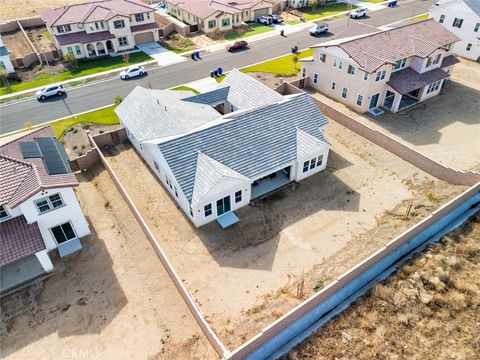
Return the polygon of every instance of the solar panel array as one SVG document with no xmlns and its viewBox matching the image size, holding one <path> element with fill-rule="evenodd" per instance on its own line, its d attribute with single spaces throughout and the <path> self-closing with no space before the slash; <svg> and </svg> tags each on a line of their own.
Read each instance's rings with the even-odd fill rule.
<svg viewBox="0 0 480 360">
<path fill-rule="evenodd" d="M 42 155 L 38 146 L 36 142 L 34 141 L 26 141 L 24 142 L 20 142 L 20 148 L 24 159 L 25 158 L 40 158 L 43 156 Z"/>
<path fill-rule="evenodd" d="M 47 171 L 49 175 L 59 174 L 63 174 L 67 173 L 71 171 L 69 166 L 68 159 L 66 155 L 65 151 L 61 145 L 57 142 L 55 138 L 51 137 L 42 137 L 38 138 L 35 138 L 36 143 L 37 143 L 42 155 L 45 166 Z"/>
</svg>

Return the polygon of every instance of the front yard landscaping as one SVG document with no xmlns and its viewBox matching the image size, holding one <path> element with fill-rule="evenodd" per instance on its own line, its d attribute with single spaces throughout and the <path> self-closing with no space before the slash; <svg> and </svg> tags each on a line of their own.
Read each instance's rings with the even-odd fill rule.
<svg viewBox="0 0 480 360">
<path fill-rule="evenodd" d="M 253 22 L 249 22 L 251 23 L 248 23 L 249 29 L 241 30 L 231 33 L 223 35 L 226 40 L 234 40 L 259 34 L 275 30 L 276 29 L 272 26 L 267 25 Z"/>
<path fill-rule="evenodd" d="M 289 54 L 276 59 L 270 60 L 254 65 L 246 67 L 240 70 L 244 72 L 264 72 L 277 74 L 282 75 L 295 75 L 300 72 L 300 68 L 299 64 L 294 62 L 293 59 L 294 58 L 293 54 Z M 301 52 L 298 56 L 298 59 L 308 57 L 313 55 L 313 49 L 308 49 Z"/>
<path fill-rule="evenodd" d="M 347 11 L 350 9 L 350 5 L 346 3 L 336 3 L 334 4 L 318 7 L 301 9 L 300 11 L 303 15 L 302 16 L 308 21 L 318 19 Z M 359 6 L 354 6 L 351 8 L 356 8 Z"/>
<path fill-rule="evenodd" d="M 193 41 L 189 38 L 187 38 L 175 32 L 167 36 L 167 38 L 161 45 L 167 49 L 178 54 L 188 51 L 196 49 L 197 47 Z"/>
<path fill-rule="evenodd" d="M 200 94 L 200 92 L 190 87 L 186 86 L 178 86 L 174 88 L 172 88 L 172 90 L 183 91 L 191 91 L 195 93 L 196 94 Z"/>
<path fill-rule="evenodd" d="M 9 90 L 3 83 L 0 89 L 0 95 L 31 89 L 53 83 L 93 74 L 103 71 L 107 71 L 126 66 L 123 56 L 116 56 L 96 60 L 84 61 L 78 63 L 78 69 L 74 70 L 67 70 L 54 75 L 48 73 L 48 69 L 40 73 L 31 80 L 26 82 L 16 81 L 10 81 L 11 87 Z M 143 52 L 130 53 L 128 64 L 134 64 L 144 62 L 152 59 L 150 56 Z"/>
</svg>

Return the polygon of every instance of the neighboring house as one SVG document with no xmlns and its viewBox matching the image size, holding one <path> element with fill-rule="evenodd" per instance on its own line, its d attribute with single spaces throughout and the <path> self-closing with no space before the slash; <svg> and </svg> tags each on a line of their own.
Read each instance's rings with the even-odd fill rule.
<svg viewBox="0 0 480 360">
<path fill-rule="evenodd" d="M 8 50 L 5 46 L 0 36 L 0 70 L 4 70 L 7 74 L 12 73 L 16 72 L 15 71 L 10 58 L 10 54 Z"/>
<path fill-rule="evenodd" d="M 382 107 L 393 112 L 401 110 L 439 94 L 442 87 L 450 75 L 453 65 L 459 62 L 452 54 L 452 45 L 458 41 L 458 37 L 433 20 L 429 19 L 389 29 L 383 30 L 359 23 L 355 23 L 339 34 L 332 40 L 313 46 L 314 56 L 302 60 L 302 76 L 309 76 L 309 86 L 320 92 L 349 106 L 359 112 L 365 112 L 373 108 Z"/>
<path fill-rule="evenodd" d="M 41 16 L 45 23 L 55 45 L 61 50 L 63 54 L 68 53 L 74 54 L 77 58 L 86 58 L 105 55 L 109 53 L 132 49 L 140 43 L 159 41 L 158 27 L 154 18 L 154 10 L 143 3 L 132 0 L 101 0 L 88 3 L 75 4 L 57 8 L 48 8 L 41 12 Z"/>
<path fill-rule="evenodd" d="M 324 135 L 328 122 L 309 95 L 305 93 L 283 96 L 234 68 L 215 90 L 198 95 L 188 91 L 154 90 L 136 87 L 115 110 L 132 143 L 191 221 L 198 227 L 217 219 L 223 228 L 238 219 L 232 212 L 248 204 L 253 199 L 264 195 L 292 181 L 299 181 L 321 171 L 326 167 L 330 146 Z"/>
<path fill-rule="evenodd" d="M 454 44 L 452 51 L 458 55 L 476 61 L 480 61 L 480 0 L 443 0 L 436 3 L 430 10 L 430 17 L 441 24 L 450 31 L 460 38 L 460 41 Z"/>
<path fill-rule="evenodd" d="M 61 257 L 78 250 L 82 247 L 79 239 L 90 234 L 89 225 L 82 212 L 74 190 L 79 184 L 68 163 L 68 159 L 63 147 L 54 137 L 50 126 L 17 134 L 0 139 L 0 254 L 1 292 L 47 272 L 52 271 L 54 267 L 48 253 L 57 249 Z"/>
<path fill-rule="evenodd" d="M 291 8 L 303 8 L 311 6 L 323 6 L 328 4 L 337 2 L 337 0 L 314 0 L 316 1 L 308 0 L 288 0 L 287 2 L 287 6 Z"/>
<path fill-rule="evenodd" d="M 272 14 L 272 8 L 275 1 L 271 0 L 238 0 L 234 1 L 226 0 L 198 0 L 194 1 L 186 0 L 166 0 L 167 8 L 168 13 L 180 20 L 193 27 L 198 26 L 198 30 L 207 33 L 215 31 L 229 31 L 245 22 L 255 21 L 260 16 Z"/>
</svg>

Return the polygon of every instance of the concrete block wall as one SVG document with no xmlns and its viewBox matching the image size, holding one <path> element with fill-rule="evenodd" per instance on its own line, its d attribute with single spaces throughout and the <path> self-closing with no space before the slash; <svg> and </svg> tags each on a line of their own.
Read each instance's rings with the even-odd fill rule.
<svg viewBox="0 0 480 360">
<path fill-rule="evenodd" d="M 73 171 L 83 171 L 88 169 L 101 160 L 100 159 L 98 152 L 96 149 L 97 148 L 93 148 L 88 150 L 85 154 L 74 159 L 70 160 L 70 165 Z"/>
</svg>

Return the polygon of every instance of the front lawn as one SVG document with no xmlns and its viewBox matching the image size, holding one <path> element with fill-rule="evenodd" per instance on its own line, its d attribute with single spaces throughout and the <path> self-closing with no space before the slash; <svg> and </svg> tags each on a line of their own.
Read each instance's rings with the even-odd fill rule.
<svg viewBox="0 0 480 360">
<path fill-rule="evenodd" d="M 380 3 L 385 1 L 387 0 L 361 0 L 365 2 L 376 3 Z"/>
<path fill-rule="evenodd" d="M 416 21 L 428 19 L 429 15 L 429 13 L 425 13 L 409 18 L 402 20 L 405 21 Z"/>
<path fill-rule="evenodd" d="M 349 7 L 350 5 L 346 3 L 337 3 L 318 7 L 303 9 L 300 11 L 303 13 L 303 17 L 308 21 L 318 19 L 329 16 L 344 12 L 350 9 Z M 352 6 L 355 8 L 359 6 Z"/>
<path fill-rule="evenodd" d="M 89 123 L 107 125 L 114 125 L 119 123 L 119 119 L 114 110 L 117 105 L 111 105 L 111 106 L 101 109 L 93 111 L 61 120 L 53 122 L 49 124 L 52 128 L 54 132 L 57 139 L 60 139 L 67 129 L 74 125 L 78 123 Z"/>
<path fill-rule="evenodd" d="M 240 71 L 247 72 L 264 72 L 277 74 L 282 75 L 295 75 L 299 73 L 301 66 L 297 62 L 296 67 L 293 61 L 293 54 L 291 54 L 275 59 L 266 61 L 252 66 L 245 67 Z M 313 55 L 313 49 L 308 49 L 301 52 L 299 56 L 299 59 L 311 56 Z"/>
<path fill-rule="evenodd" d="M 41 73 L 28 82 L 11 81 L 11 92 L 6 88 L 3 83 L 0 89 L 0 95 L 4 95 L 12 92 L 16 92 L 30 89 L 50 84 L 51 83 L 58 82 L 93 74 L 126 66 L 122 56 L 114 56 L 101 59 L 78 62 L 78 70 L 68 70 L 55 75 L 52 75 L 48 73 Z M 150 56 L 143 52 L 130 53 L 129 64 L 134 64 L 147 61 L 152 59 Z"/>
<path fill-rule="evenodd" d="M 195 93 L 196 94 L 200 94 L 200 92 L 190 87 L 186 86 L 178 86 L 176 87 L 171 89 L 171 90 L 184 91 L 190 91 Z"/>
<path fill-rule="evenodd" d="M 225 39 L 230 40 L 235 40 L 239 38 L 242 38 L 251 36 L 275 30 L 274 26 L 270 26 L 263 24 L 252 22 L 248 23 L 250 30 L 244 31 L 240 31 L 232 33 L 226 34 L 224 36 Z"/>
</svg>

